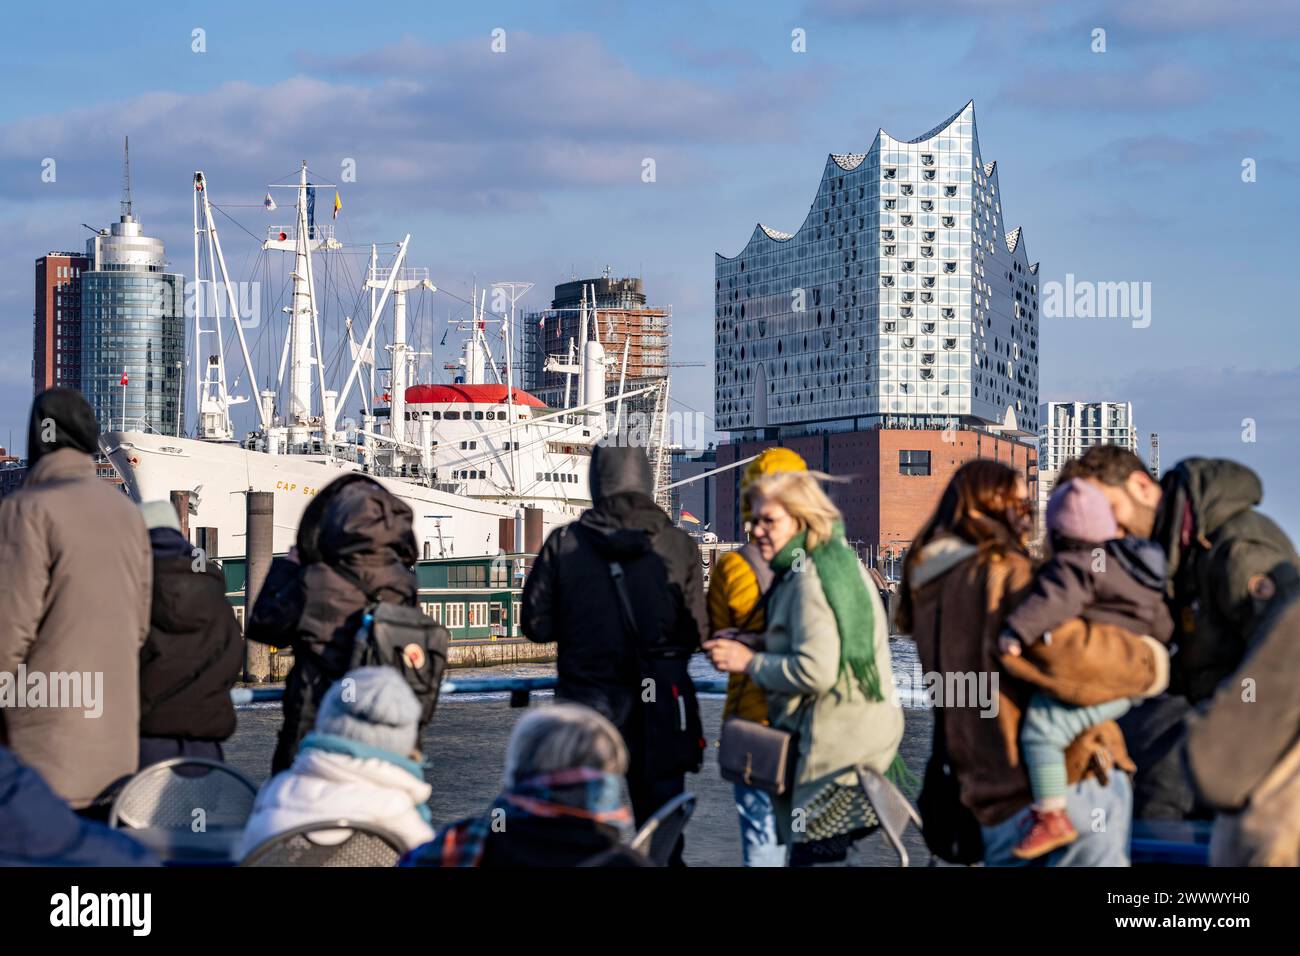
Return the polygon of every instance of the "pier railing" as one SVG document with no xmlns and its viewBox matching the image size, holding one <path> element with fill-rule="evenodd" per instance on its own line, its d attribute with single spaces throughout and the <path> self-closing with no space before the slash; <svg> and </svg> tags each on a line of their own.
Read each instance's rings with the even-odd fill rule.
<svg viewBox="0 0 1300 956">
<path fill-rule="evenodd" d="M 509 694 L 511 707 L 528 707 L 533 692 L 553 691 L 558 683 L 555 676 L 520 678 L 444 678 L 439 696 L 463 695 Z M 273 686 L 237 687 L 231 690 L 231 697 L 236 706 L 282 701 L 284 692 L 282 684 Z M 899 687 L 899 702 L 907 709 L 929 709 L 932 705 L 922 687 Z M 696 691 L 703 694 L 725 694 L 727 687 L 726 677 L 693 678 Z"/>
<path fill-rule="evenodd" d="M 557 677 L 548 676 L 523 678 L 475 678 L 457 679 L 453 677 L 444 679 L 439 696 L 458 695 L 509 694 L 511 707 L 525 707 L 529 705 L 531 693 L 543 691 L 553 691 L 557 684 Z M 247 705 L 257 703 L 277 702 L 283 700 L 284 690 L 282 686 L 263 687 L 237 687 L 231 690 L 232 701 L 237 705 Z M 697 678 L 692 681 L 698 693 L 726 693 L 726 678 Z"/>
</svg>

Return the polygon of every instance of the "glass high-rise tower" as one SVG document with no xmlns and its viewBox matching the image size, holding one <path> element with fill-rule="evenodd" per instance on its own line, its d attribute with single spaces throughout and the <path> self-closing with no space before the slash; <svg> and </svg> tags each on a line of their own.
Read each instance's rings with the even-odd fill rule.
<svg viewBox="0 0 1300 956">
<path fill-rule="evenodd" d="M 181 406 L 181 364 L 185 358 L 184 277 L 167 271 L 163 241 L 143 235 L 141 224 L 133 217 L 128 193 L 120 220 L 87 241 L 86 254 L 90 268 L 81 274 L 81 390 L 90 403 L 103 430 L 148 430 L 176 436 Z"/>
<path fill-rule="evenodd" d="M 737 256 L 715 256 L 715 392 L 717 427 L 741 441 L 877 428 L 1004 425 L 1011 415 L 1016 432 L 1038 431 L 1038 267 L 1029 262 L 1019 228 L 1009 229 L 1003 218 L 997 166 L 981 155 L 972 101 L 933 130 L 910 141 L 896 140 L 881 129 L 867 153 L 830 155 L 806 221 L 792 234 L 759 225 Z"/>
</svg>

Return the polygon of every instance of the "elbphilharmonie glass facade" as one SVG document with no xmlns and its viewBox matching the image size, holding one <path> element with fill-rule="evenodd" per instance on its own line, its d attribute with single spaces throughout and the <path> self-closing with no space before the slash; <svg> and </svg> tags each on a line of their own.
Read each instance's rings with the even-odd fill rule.
<svg viewBox="0 0 1300 956">
<path fill-rule="evenodd" d="M 1038 411 L 1038 266 L 1029 262 L 1019 229 L 1008 229 L 1003 218 L 997 168 L 980 153 L 972 102 L 925 135 L 904 143 L 881 130 L 866 154 L 831 154 L 807 219 L 794 234 L 759 225 L 737 256 L 715 256 L 715 392 L 717 427 L 742 440 L 878 427 L 935 427 L 1005 423 L 1010 412 L 1019 431 L 1036 432 Z"/>
</svg>

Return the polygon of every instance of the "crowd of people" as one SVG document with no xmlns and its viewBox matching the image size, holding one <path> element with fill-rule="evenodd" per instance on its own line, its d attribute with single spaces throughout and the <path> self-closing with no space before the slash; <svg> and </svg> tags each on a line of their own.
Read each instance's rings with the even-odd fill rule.
<svg viewBox="0 0 1300 956">
<path fill-rule="evenodd" d="M 746 866 L 801 866 L 839 862 L 881 825 L 859 775 L 870 770 L 919 803 L 926 842 L 939 858 L 992 865 L 1127 865 L 1132 820 L 1207 820 L 1212 864 L 1300 865 L 1300 561 L 1284 532 L 1257 510 L 1263 489 L 1251 470 L 1228 460 L 1188 458 L 1158 481 L 1131 450 L 1100 445 L 1063 467 L 1048 505 L 1043 554 L 1031 547 L 1035 519 L 1025 475 L 993 460 L 959 466 L 907 554 L 891 619 L 876 583 L 845 539 L 843 518 L 825 489 L 836 482 L 786 448 L 770 448 L 748 464 L 739 479 L 747 542 L 717 559 L 706 584 L 697 545 L 655 504 L 649 462 L 641 449 L 598 446 L 591 459 L 592 508 L 549 535 L 524 584 L 521 628 L 528 639 L 557 646 L 557 703 L 528 711 L 512 730 L 500 794 L 483 812 L 455 823 L 430 819 L 430 786 L 420 744 L 434 704 L 397 666 L 358 665 L 357 642 L 380 605 L 417 605 L 412 510 L 372 478 L 350 473 L 320 491 L 305 511 L 291 553 L 275 559 L 241 634 L 218 566 L 189 544 L 170 501 L 134 504 L 95 475 L 99 430 L 87 402 L 73 389 L 50 389 L 32 407 L 27 482 L 0 504 L 0 575 L 11 597 L 0 623 L 0 674 L 80 675 L 99 697 L 70 706 L 17 706 L 0 696 L 0 864 L 152 864 L 155 856 L 105 821 L 116 792 L 138 770 L 175 756 L 221 761 L 237 720 L 229 692 L 242 673 L 245 639 L 294 651 L 271 769 L 242 835 L 241 854 L 308 822 L 346 820 L 383 829 L 402 849 L 401 866 L 647 866 L 651 860 L 629 846 L 629 836 L 685 791 L 719 734 Z M 906 725 L 891 666 L 891 630 L 914 642 L 923 669 L 938 676 L 928 765 L 909 769 L 898 754 Z M 722 728 L 704 727 L 689 664 L 700 651 L 728 680 Z M 945 675 L 992 675 L 995 704 L 944 699 Z M 680 835 L 667 860 L 680 866 L 686 841 Z"/>
</svg>

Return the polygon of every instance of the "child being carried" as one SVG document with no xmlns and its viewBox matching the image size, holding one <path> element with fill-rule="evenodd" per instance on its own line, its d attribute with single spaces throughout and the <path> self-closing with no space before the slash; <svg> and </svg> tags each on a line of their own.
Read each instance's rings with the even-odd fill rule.
<svg viewBox="0 0 1300 956">
<path fill-rule="evenodd" d="M 1053 555 L 1037 574 L 1031 592 L 1009 615 L 999 641 L 999 652 L 1018 656 L 1025 646 L 1051 639 L 1051 630 L 1074 618 L 1121 627 L 1138 638 L 1151 637 L 1165 645 L 1172 635 L 1173 623 L 1163 598 L 1166 565 L 1163 551 L 1152 541 L 1121 535 L 1104 493 L 1086 480 L 1072 479 L 1058 486 L 1049 500 L 1046 517 Z M 1066 811 L 1067 775 L 1064 754 L 1070 743 L 1088 728 L 1122 716 L 1138 699 L 1123 698 L 1092 706 L 1068 705 L 1039 690 L 1034 694 L 1021 722 L 1020 743 L 1034 798 L 1032 825 L 1012 852 L 1018 859 L 1034 859 L 1074 841 L 1078 835 Z M 1167 681 L 1167 654 L 1160 653 L 1161 675 L 1146 697 L 1162 692 Z"/>
</svg>

